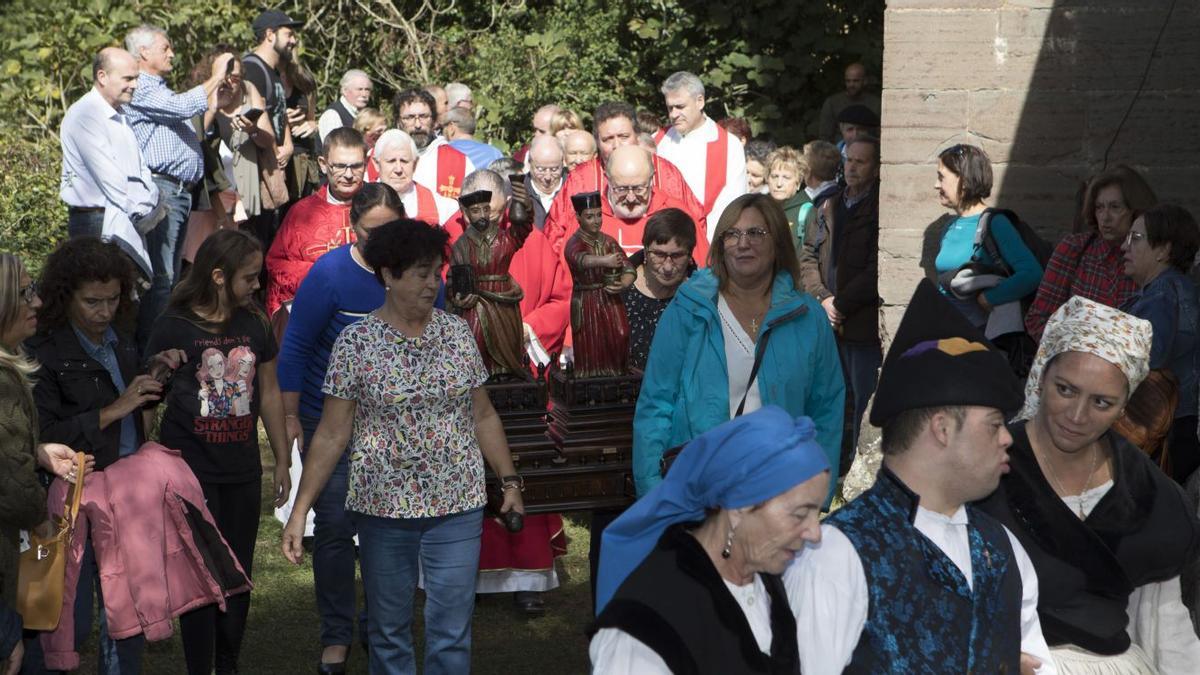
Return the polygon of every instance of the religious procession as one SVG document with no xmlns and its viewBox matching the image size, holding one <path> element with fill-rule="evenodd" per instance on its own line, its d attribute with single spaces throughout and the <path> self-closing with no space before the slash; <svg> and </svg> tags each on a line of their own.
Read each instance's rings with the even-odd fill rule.
<svg viewBox="0 0 1200 675">
<path fill-rule="evenodd" d="M 516 144 L 487 138 L 497 101 L 484 81 L 399 86 L 370 59 L 335 73 L 299 44 L 323 19 L 254 8 L 247 44 L 180 45 L 181 28 L 143 15 L 102 40 L 53 133 L 59 231 L 40 256 L 6 233 L 0 260 L 0 656 L 3 674 L 298 673 L 894 674 L 1185 675 L 1200 673 L 1200 358 L 1194 193 L 1165 178 L 1150 144 L 1118 142 L 1144 80 L 1102 154 L 1073 168 L 1074 190 L 1026 200 L 1013 178 L 1045 141 L 1001 143 L 972 126 L 940 140 L 913 131 L 954 124 L 919 109 L 920 127 L 902 116 L 964 87 L 927 80 L 916 104 L 886 37 L 882 60 L 841 54 L 824 65 L 838 85 L 810 104 L 805 129 L 786 133 L 730 107 L 728 84 L 683 54 L 649 86 L 650 102 L 613 91 L 592 105 L 547 98 L 524 107 Z M 1051 202 L 1071 223 L 1046 223 L 1036 199 Z M 5 233 L 32 227 L 15 212 L 0 212 Z M 879 20 L 905 26 L 906 12 L 879 4 Z"/>
</svg>

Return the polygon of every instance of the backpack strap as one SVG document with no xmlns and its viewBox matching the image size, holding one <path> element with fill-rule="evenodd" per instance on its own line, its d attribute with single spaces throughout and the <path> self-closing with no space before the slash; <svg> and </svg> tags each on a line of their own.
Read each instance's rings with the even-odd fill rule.
<svg viewBox="0 0 1200 675">
<path fill-rule="evenodd" d="M 1005 271 L 1006 275 L 1012 276 L 1013 269 L 1004 258 L 991 232 L 990 221 L 997 210 L 989 207 L 980 216 L 980 220 L 976 230 L 974 247 L 975 255 L 981 250 L 987 253 L 994 263 Z"/>
</svg>

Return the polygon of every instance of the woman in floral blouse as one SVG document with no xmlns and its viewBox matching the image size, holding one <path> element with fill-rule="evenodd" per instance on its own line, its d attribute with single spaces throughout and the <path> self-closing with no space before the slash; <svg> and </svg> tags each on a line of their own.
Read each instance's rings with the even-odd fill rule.
<svg viewBox="0 0 1200 675">
<path fill-rule="evenodd" d="M 515 473 L 500 420 L 482 386 L 488 374 L 466 321 L 434 308 L 448 234 L 418 221 L 401 219 L 374 229 L 363 255 L 387 290 L 384 306 L 342 332 L 335 343 L 323 389 L 326 395 L 323 415 L 308 452 L 294 510 L 283 534 L 283 551 L 292 562 L 300 563 L 305 517 L 345 447 L 350 446 L 350 474 L 346 508 L 357 522 L 369 619 L 370 672 L 380 674 L 417 672 L 411 635 L 413 599 L 419 564 L 426 591 L 424 673 L 469 672 L 471 623 L 485 498 L 483 459 L 502 480 L 504 500 L 500 512 L 523 511 L 521 480 Z"/>
</svg>

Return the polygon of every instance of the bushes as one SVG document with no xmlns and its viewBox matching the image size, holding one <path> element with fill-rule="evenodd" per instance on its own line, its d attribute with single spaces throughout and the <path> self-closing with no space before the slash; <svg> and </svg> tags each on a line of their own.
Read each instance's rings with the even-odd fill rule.
<svg viewBox="0 0 1200 675">
<path fill-rule="evenodd" d="M 9 133 L 0 135 L 0 249 L 20 255 L 32 275 L 36 276 L 49 253 L 66 237 L 67 208 L 59 198 L 59 188 L 61 165 L 58 141 L 43 135 L 31 140 L 18 138 Z"/>
</svg>

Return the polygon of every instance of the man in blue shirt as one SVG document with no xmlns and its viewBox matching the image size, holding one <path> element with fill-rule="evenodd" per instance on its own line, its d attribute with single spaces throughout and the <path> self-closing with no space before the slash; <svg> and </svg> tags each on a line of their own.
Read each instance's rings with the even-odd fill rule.
<svg viewBox="0 0 1200 675">
<path fill-rule="evenodd" d="M 443 135 L 452 147 L 465 154 L 476 168 L 486 168 L 494 161 L 504 156 L 500 150 L 486 143 L 479 141 L 474 138 L 477 122 L 473 113 L 465 107 L 451 107 L 439 120 Z"/>
<path fill-rule="evenodd" d="M 130 30 L 125 39 L 126 48 L 137 60 L 139 71 L 136 90 L 130 103 L 125 106 L 127 119 L 166 206 L 166 214 L 162 221 L 145 235 L 152 271 L 151 288 L 142 299 L 138 320 L 137 341 L 144 348 L 151 327 L 165 307 L 172 287 L 178 277 L 187 220 L 192 206 L 192 190 L 203 177 L 204 163 L 192 118 L 216 106 L 216 90 L 227 75 L 232 53 L 215 58 L 209 79 L 187 92 L 177 94 L 167 86 L 164 76 L 172 70 L 174 54 L 171 43 L 164 30 L 155 26 L 143 25 Z"/>
</svg>

